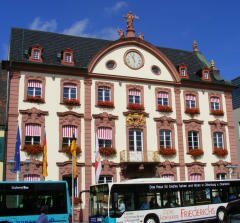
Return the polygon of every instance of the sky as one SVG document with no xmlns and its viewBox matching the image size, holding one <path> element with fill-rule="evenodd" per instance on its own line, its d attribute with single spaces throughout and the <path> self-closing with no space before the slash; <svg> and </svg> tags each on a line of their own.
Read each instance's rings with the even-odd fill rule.
<svg viewBox="0 0 240 223">
<path fill-rule="evenodd" d="M 124 16 L 130 11 L 139 18 L 133 21 L 136 34 L 143 33 L 145 40 L 156 46 L 183 50 L 192 51 L 192 44 L 195 39 L 197 43 L 199 51 L 203 54 L 208 61 L 214 60 L 216 69 L 220 71 L 221 78 L 227 80 L 232 80 L 240 75 L 240 0 L 134 0 L 70 0 L 66 1 L 60 0 L 43 0 L 39 1 L 21 0 L 1 0 L 0 25 L 0 60 L 7 60 L 11 28 L 15 27 L 60 33 L 77 36 L 82 36 L 112 40 L 118 39 L 117 28 L 126 29 L 126 22 Z"/>
</svg>

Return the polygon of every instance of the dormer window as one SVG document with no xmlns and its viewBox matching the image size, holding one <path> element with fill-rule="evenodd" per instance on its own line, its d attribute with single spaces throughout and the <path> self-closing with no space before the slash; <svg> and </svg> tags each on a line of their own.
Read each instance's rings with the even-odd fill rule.
<svg viewBox="0 0 240 223">
<path fill-rule="evenodd" d="M 73 50 L 69 49 L 65 49 L 62 54 L 62 58 L 61 63 L 65 65 L 74 65 Z"/>
<path fill-rule="evenodd" d="M 211 80 L 210 77 L 210 73 L 208 68 L 203 68 L 202 71 L 202 80 L 207 80 L 207 81 Z"/>
<path fill-rule="evenodd" d="M 184 64 L 180 64 L 182 65 L 179 65 L 179 69 L 178 69 L 180 76 L 180 77 L 184 78 L 188 78 L 187 67 L 188 66 Z"/>
<path fill-rule="evenodd" d="M 32 46 L 31 51 L 31 53 L 29 59 L 31 61 L 38 62 L 42 62 L 42 52 L 43 48 L 42 48 L 38 45 L 34 45 L 36 46 Z"/>
</svg>

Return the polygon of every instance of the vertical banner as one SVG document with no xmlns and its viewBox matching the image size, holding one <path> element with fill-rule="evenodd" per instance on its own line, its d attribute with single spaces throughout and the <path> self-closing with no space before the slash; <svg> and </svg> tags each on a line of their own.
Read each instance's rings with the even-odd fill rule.
<svg viewBox="0 0 240 223">
<path fill-rule="evenodd" d="M 13 169 L 16 174 L 17 172 L 17 176 L 19 174 L 20 170 L 20 147 L 21 143 L 20 134 L 19 125 L 17 128 L 16 142 L 15 145 L 15 150 L 14 161 L 15 161 L 14 165 L 14 169 Z"/>
<path fill-rule="evenodd" d="M 95 152 L 95 183 L 98 184 L 99 179 L 102 168 L 101 159 L 99 151 L 99 146 L 98 137 L 96 133 L 96 143 L 95 147 L 96 145 Z"/>
<path fill-rule="evenodd" d="M 47 146 L 46 135 L 46 131 L 44 131 L 44 136 L 43 147 L 44 145 L 43 150 L 43 176 L 46 177 L 48 176 L 47 167 Z"/>
</svg>

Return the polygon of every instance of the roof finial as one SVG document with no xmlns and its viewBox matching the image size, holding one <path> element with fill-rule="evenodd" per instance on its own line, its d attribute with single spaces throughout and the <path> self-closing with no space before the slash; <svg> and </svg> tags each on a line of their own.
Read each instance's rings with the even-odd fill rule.
<svg viewBox="0 0 240 223">
<path fill-rule="evenodd" d="M 194 52 L 200 51 L 198 49 L 196 40 L 194 40 L 192 46 Z"/>
<path fill-rule="evenodd" d="M 215 63 L 213 59 L 210 61 L 210 68 L 211 70 L 215 70 L 216 68 L 215 67 Z"/>
<path fill-rule="evenodd" d="M 122 29 L 118 29 L 117 31 L 120 39 L 123 39 L 124 37 L 124 33 Z"/>
<path fill-rule="evenodd" d="M 133 20 L 136 19 L 140 19 L 135 15 L 133 15 L 133 14 L 130 10 L 127 15 L 123 17 L 126 19 L 127 25 L 127 30 L 126 37 L 135 37 L 135 31 L 133 25 Z"/>
</svg>

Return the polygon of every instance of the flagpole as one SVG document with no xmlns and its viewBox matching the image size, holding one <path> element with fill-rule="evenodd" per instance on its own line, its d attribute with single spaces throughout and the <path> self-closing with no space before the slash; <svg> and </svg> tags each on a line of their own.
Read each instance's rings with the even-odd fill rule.
<svg viewBox="0 0 240 223">
<path fill-rule="evenodd" d="M 72 223 L 74 223 L 74 165 L 73 154 L 72 157 Z"/>
</svg>

